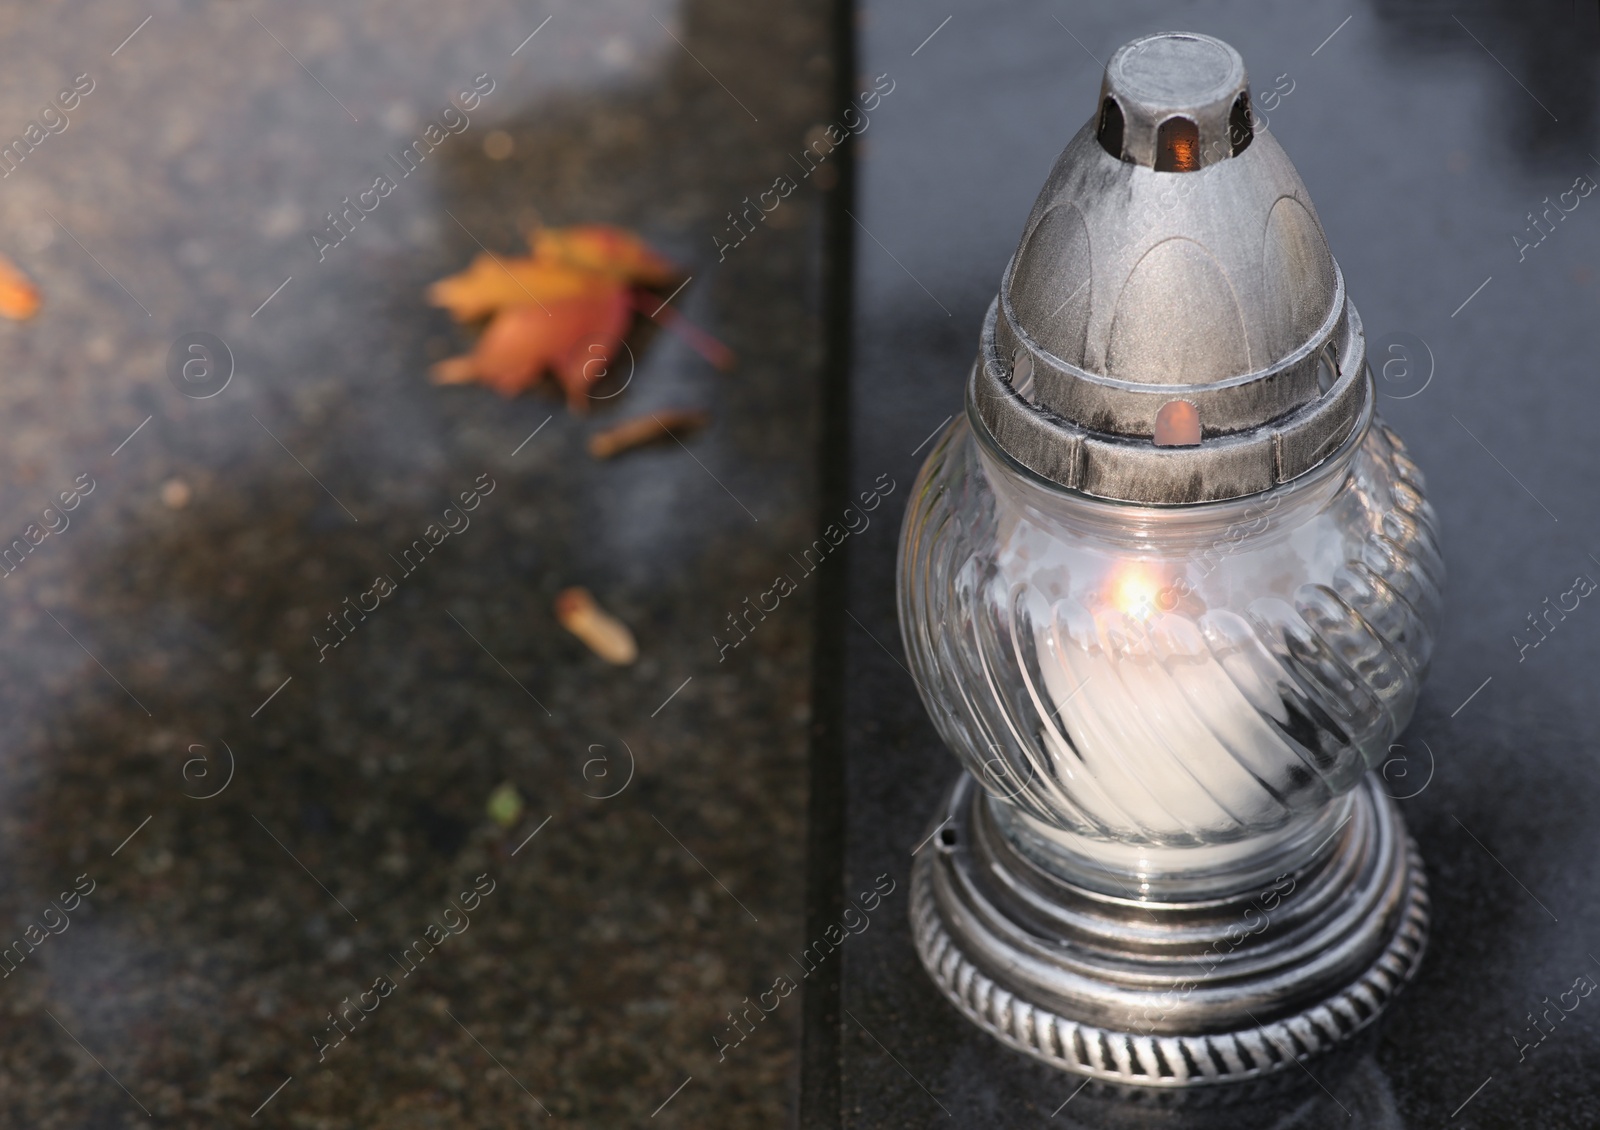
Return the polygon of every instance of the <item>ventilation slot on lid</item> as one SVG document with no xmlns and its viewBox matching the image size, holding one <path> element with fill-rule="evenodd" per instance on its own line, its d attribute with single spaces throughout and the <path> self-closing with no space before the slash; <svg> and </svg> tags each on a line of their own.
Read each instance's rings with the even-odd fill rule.
<svg viewBox="0 0 1600 1130">
<path fill-rule="evenodd" d="M 1237 97 L 1230 112 L 1229 127 L 1232 155 L 1237 156 L 1247 148 L 1253 139 L 1253 124 L 1248 93 L 1244 92 Z"/>
<path fill-rule="evenodd" d="M 1124 143 L 1124 117 L 1120 107 L 1114 98 L 1107 97 L 1104 101 L 1097 135 L 1099 142 L 1106 151 L 1118 159 L 1122 159 Z"/>
<path fill-rule="evenodd" d="M 1158 127 L 1155 166 L 1156 172 L 1188 172 L 1200 169 L 1199 130 L 1196 122 L 1184 117 L 1174 117 L 1166 120 Z"/>
</svg>

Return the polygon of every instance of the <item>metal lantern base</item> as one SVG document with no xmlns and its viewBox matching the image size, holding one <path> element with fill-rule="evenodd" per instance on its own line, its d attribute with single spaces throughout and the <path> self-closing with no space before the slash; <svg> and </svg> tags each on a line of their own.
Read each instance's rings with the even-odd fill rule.
<svg viewBox="0 0 1600 1130">
<path fill-rule="evenodd" d="M 1372 1023 L 1417 969 L 1427 938 L 1428 902 L 1422 864 L 1396 807 L 1369 775 L 1355 791 L 1349 816 L 1326 851 L 1308 865 L 1264 889 L 1194 901 L 1113 897 L 1069 884 L 1018 853 L 994 823 L 988 797 L 965 772 L 951 790 L 913 867 L 911 917 L 918 953 L 937 985 L 968 1018 L 1002 1042 L 1059 1069 L 1123 1084 L 1178 1088 L 1256 1079 L 1332 1049 Z"/>
</svg>

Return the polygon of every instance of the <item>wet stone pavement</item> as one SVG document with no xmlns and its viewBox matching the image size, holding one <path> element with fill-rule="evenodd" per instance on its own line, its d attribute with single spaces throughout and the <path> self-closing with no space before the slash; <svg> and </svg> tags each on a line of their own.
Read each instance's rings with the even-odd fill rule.
<svg viewBox="0 0 1600 1130">
<path fill-rule="evenodd" d="M 712 636 L 811 540 L 814 524 L 824 175 L 814 176 L 719 261 L 729 211 L 773 183 L 824 113 L 831 76 L 826 7 L 814 0 L 438 5 L 405 0 L 344 5 L 111 1 L 1 11 L 0 137 L 18 135 L 76 75 L 93 89 L 0 184 L 0 247 L 39 283 L 44 307 L 33 321 L 0 325 L 0 526 L 9 542 L 76 488 L 70 519 L 0 579 L 0 943 L 22 958 L 0 983 L 0 1123 L 10 1126 L 504 1127 L 513 1125 L 774 1127 L 792 1118 L 801 1010 L 796 997 L 720 1060 L 713 1039 L 800 945 L 812 602 L 806 583 L 724 656 Z M 725 375 L 667 333 L 636 333 L 619 393 L 580 419 L 553 397 L 430 387 L 426 366 L 468 342 L 421 293 L 485 247 L 505 256 L 537 223 L 610 222 L 632 227 L 695 276 L 674 304 L 739 355 Z M 480 75 L 492 85 L 469 121 L 339 243 L 319 255 L 310 238 Z M 332 650 L 312 637 L 459 497 L 478 490 L 469 518 Z M 551 600 L 567 585 L 584 584 L 639 636 L 641 661 L 609 668 L 555 624 Z M 664 406 L 706 408 L 714 423 L 696 437 L 597 463 L 583 446 L 596 427 Z M 213 333 L 232 351 L 234 376 L 215 396 L 187 396 L 169 377 L 169 350 L 190 333 Z M 507 824 L 489 817 L 489 796 L 510 783 L 523 807 Z"/>
</svg>

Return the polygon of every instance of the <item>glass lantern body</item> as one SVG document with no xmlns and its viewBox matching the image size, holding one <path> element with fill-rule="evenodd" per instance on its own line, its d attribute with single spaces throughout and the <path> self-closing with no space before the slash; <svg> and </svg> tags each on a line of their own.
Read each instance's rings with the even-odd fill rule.
<svg viewBox="0 0 1600 1130">
<path fill-rule="evenodd" d="M 899 567 L 900 622 L 915 678 L 940 735 L 988 792 L 995 821 L 1027 855 L 1079 885 L 1160 897 L 1164 883 L 1191 896 L 1206 874 L 1221 888 L 1247 885 L 1316 850 L 1347 816 L 1349 794 L 1367 768 L 1383 763 L 1413 711 L 1438 628 L 1444 572 L 1422 476 L 1391 429 L 1372 416 L 1321 467 L 1273 490 L 1226 502 L 1170 507 L 1135 506 L 1093 498 L 1041 480 L 999 449 L 969 406 L 968 415 L 952 424 L 920 470 L 902 532 Z"/>
</svg>

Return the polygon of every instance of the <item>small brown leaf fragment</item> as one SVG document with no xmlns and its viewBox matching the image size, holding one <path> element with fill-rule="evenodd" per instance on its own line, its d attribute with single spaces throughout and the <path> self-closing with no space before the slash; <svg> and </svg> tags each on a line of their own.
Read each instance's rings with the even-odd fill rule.
<svg viewBox="0 0 1600 1130">
<path fill-rule="evenodd" d="M 455 384 L 468 383 L 475 380 L 477 375 L 476 365 L 471 355 L 446 358 L 437 362 L 430 368 L 430 376 L 435 384 Z"/>
<path fill-rule="evenodd" d="M 586 588 L 570 587 L 558 594 L 555 603 L 555 614 L 561 626 L 576 636 L 603 660 L 614 665 L 631 665 L 639 655 L 635 638 L 627 626 L 601 608 Z"/>
<path fill-rule="evenodd" d="M 39 292 L 31 280 L 8 258 L 0 253 L 0 315 L 15 320 L 25 320 L 35 316 L 40 305 Z"/>
<path fill-rule="evenodd" d="M 599 459 L 606 459 L 638 446 L 701 429 L 709 423 L 709 416 L 705 412 L 693 410 L 669 409 L 636 417 L 594 434 L 588 441 L 588 448 L 591 455 Z"/>
</svg>

